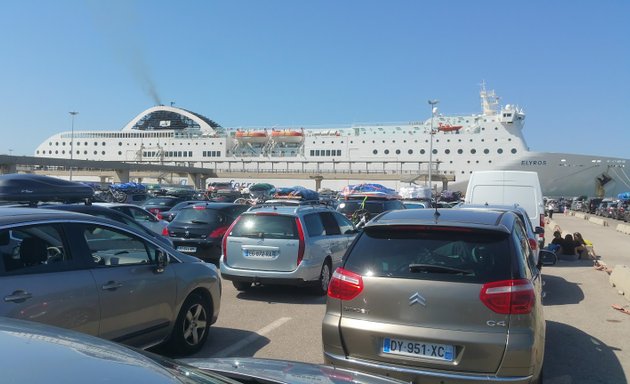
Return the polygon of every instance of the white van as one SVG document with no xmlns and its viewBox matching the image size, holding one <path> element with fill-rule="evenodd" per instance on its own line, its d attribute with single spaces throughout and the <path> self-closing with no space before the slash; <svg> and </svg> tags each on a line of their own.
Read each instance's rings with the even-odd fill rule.
<svg viewBox="0 0 630 384">
<path fill-rule="evenodd" d="M 537 172 L 519 171 L 506 171 L 474 171 L 471 175 L 468 185 L 465 197 L 465 203 L 470 204 L 493 204 L 508 205 L 517 204 L 526 210 L 530 219 L 533 228 L 539 226 L 544 228 L 545 221 L 543 196 Z M 540 234 L 538 239 L 541 246 L 544 245 L 544 234 Z"/>
</svg>

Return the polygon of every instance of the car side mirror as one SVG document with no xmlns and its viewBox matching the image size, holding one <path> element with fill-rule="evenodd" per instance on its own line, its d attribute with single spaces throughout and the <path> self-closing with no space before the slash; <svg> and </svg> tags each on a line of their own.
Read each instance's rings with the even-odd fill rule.
<svg viewBox="0 0 630 384">
<path fill-rule="evenodd" d="M 158 273 L 162 273 L 169 262 L 169 257 L 168 253 L 163 250 L 159 249 L 156 252 L 155 258 L 156 262 L 156 272 Z"/>
<path fill-rule="evenodd" d="M 543 227 L 537 226 L 536 226 L 534 230 L 535 234 L 545 234 L 545 229 Z"/>
<path fill-rule="evenodd" d="M 557 261 L 557 257 L 555 253 L 547 250 L 540 250 L 539 253 L 539 268 L 543 266 L 550 266 L 555 265 Z"/>
</svg>

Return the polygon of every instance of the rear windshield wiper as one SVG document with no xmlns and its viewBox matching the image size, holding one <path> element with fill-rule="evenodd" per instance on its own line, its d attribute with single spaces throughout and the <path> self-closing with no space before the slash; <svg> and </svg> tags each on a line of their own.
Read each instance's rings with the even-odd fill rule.
<svg viewBox="0 0 630 384">
<path fill-rule="evenodd" d="M 196 224 L 208 224 L 208 222 L 200 220 L 191 220 L 191 223 Z"/>
<path fill-rule="evenodd" d="M 445 266 L 429 264 L 409 264 L 409 272 L 415 273 L 422 272 L 440 273 L 461 274 L 469 275 L 474 273 L 474 271 L 457 268 Z"/>
</svg>

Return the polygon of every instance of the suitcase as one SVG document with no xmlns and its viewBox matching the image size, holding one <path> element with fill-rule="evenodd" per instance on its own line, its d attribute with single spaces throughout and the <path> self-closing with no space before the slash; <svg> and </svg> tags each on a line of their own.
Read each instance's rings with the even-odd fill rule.
<svg viewBox="0 0 630 384">
<path fill-rule="evenodd" d="M 0 176 L 0 201 L 4 201 L 35 204 L 39 202 L 77 202 L 81 201 L 88 202 L 92 199 L 94 192 L 93 188 L 88 185 L 78 182 L 69 181 L 48 176 L 28 174 L 6 174 Z"/>
</svg>

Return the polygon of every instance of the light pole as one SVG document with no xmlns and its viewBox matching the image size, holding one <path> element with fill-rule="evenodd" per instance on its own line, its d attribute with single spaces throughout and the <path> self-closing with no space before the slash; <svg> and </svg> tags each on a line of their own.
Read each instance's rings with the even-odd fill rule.
<svg viewBox="0 0 630 384">
<path fill-rule="evenodd" d="M 70 111 L 69 113 L 71 116 L 71 139 L 70 148 L 71 146 L 70 155 L 70 179 L 72 182 L 73 174 L 73 167 L 72 167 L 74 147 L 74 124 L 75 116 L 80 112 L 74 111 Z"/>
<path fill-rule="evenodd" d="M 429 105 L 430 103 L 431 109 L 430 134 L 430 143 L 429 164 L 428 177 L 430 190 L 433 191 L 432 182 L 432 168 L 433 136 L 435 133 L 433 126 L 433 120 L 434 116 L 437 111 L 437 107 L 434 106 L 440 101 L 436 100 L 428 100 Z"/>
</svg>

